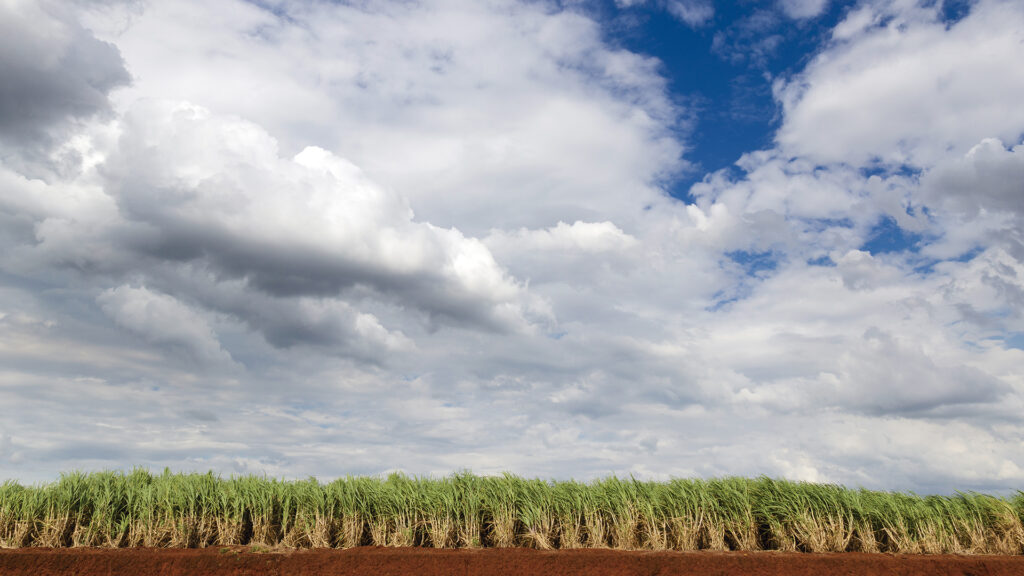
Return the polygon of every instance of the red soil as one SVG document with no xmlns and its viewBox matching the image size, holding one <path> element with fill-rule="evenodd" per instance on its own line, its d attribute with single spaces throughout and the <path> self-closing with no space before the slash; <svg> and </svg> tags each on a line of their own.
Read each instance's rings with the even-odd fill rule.
<svg viewBox="0 0 1024 576">
<path fill-rule="evenodd" d="M 1024 575 L 1024 556 L 964 556 L 868 554 L 860 553 L 816 554 L 767 552 L 697 552 L 693 553 L 597 550 L 540 551 L 525 549 L 435 550 L 422 548 L 385 548 L 363 547 L 346 550 L 309 550 L 278 552 L 258 552 L 242 547 L 194 549 L 53 549 L 27 548 L 0 550 L 0 576 L 96 575 L 113 576 L 158 575 L 162 576 L 363 575 L 385 576 L 392 575 L 518 575 L 559 576 L 582 575 L 648 576 L 693 575 L 795 576 L 844 575 L 965 575 Z"/>
</svg>

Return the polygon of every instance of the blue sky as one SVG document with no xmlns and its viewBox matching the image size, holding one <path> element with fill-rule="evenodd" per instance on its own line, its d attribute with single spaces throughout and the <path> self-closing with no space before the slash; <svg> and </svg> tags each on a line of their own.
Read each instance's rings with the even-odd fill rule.
<svg viewBox="0 0 1024 576">
<path fill-rule="evenodd" d="M 608 20 L 608 39 L 632 50 L 657 57 L 662 63 L 672 92 L 680 101 L 693 107 L 695 124 L 688 139 L 692 148 L 686 158 L 697 165 L 672 187 L 673 194 L 685 199 L 690 184 L 701 179 L 705 173 L 730 167 L 744 152 L 771 146 L 773 134 L 780 118 L 771 93 L 771 79 L 793 73 L 814 54 L 830 28 L 851 3 L 833 3 L 823 12 L 807 21 L 795 22 L 783 14 L 781 9 L 767 2 L 720 3 L 706 22 L 693 26 L 672 15 L 661 6 L 645 4 L 620 11 L 613 2 L 606 2 L 600 15 Z M 769 45 L 759 48 L 767 40 Z"/>
<path fill-rule="evenodd" d="M 503 472 L 550 478 L 768 476 L 887 489 L 1013 491 L 1024 481 L 1024 345 L 1024 110 L 1018 103 L 1024 88 L 1024 9 L 1017 1 L 781 0 L 722 3 L 705 0 L 433 0 L 365 3 L 316 0 L 108 2 L 14 0 L 0 10 L 0 206 L 0 471 L 25 483 L 54 479 L 60 471 L 146 467 L 328 479 L 345 474 Z"/>
</svg>

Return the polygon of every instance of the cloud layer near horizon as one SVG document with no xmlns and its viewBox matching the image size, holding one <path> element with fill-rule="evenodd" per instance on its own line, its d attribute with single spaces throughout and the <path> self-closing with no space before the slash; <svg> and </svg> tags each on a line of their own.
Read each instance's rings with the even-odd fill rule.
<svg viewBox="0 0 1024 576">
<path fill-rule="evenodd" d="M 1 51 L 0 72 L 24 79 L 0 96 L 0 394 L 8 416 L 0 424 L 0 462 L 11 478 L 45 481 L 63 469 L 143 466 L 296 476 L 401 471 L 443 475 L 459 469 L 585 479 L 614 472 L 649 477 L 757 474 L 894 489 L 1012 489 L 1024 482 L 1024 370 L 1024 120 L 1016 100 L 1024 87 L 1024 9 L 1014 2 L 981 1 L 961 21 L 944 22 L 937 10 L 906 2 L 864 2 L 850 9 L 806 68 L 773 85 L 783 118 L 772 149 L 748 151 L 733 169 L 708 174 L 690 190 L 692 204 L 668 196 L 665 186 L 686 170 L 690 113 L 673 98 L 656 59 L 606 44 L 599 21 L 580 9 L 541 3 L 455 0 L 358 6 L 321 2 L 40 3 L 17 0 L 0 4 L 0 22 L 34 22 L 9 28 L 3 42 L 33 49 Z M 778 8 L 791 18 L 813 18 L 826 2 L 784 2 Z M 674 2 L 690 11 L 693 27 L 704 4 Z M 880 233 L 903 239 L 879 245 Z"/>
</svg>

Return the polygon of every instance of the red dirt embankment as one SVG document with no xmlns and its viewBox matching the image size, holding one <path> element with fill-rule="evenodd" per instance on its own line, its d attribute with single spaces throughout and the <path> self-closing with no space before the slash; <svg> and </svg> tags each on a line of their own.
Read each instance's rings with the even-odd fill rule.
<svg viewBox="0 0 1024 576">
<path fill-rule="evenodd" d="M 951 576 L 1024 575 L 1024 556 L 899 555 L 852 553 L 820 554 L 765 552 L 659 552 L 599 550 L 542 551 L 523 549 L 438 550 L 419 548 L 389 548 L 363 547 L 344 550 L 323 549 L 282 552 L 258 552 L 242 547 L 194 549 L 53 549 L 27 548 L 0 550 L 0 576 L 32 575 L 127 576 L 148 575 L 171 576 L 281 576 L 402 575 L 437 576 L 441 575 L 608 576 L 738 575 L 751 576 L 785 575 L 790 576 L 851 575 Z"/>
</svg>

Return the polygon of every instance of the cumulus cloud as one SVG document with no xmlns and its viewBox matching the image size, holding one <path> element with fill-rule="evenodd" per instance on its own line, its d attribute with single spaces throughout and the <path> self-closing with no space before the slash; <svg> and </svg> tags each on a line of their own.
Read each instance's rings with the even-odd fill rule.
<svg viewBox="0 0 1024 576">
<path fill-rule="evenodd" d="M 638 245 L 637 239 L 625 233 L 611 222 L 585 222 L 577 221 L 571 225 L 561 222 L 551 228 L 536 230 L 521 229 L 512 233 L 499 230 L 493 232 L 487 239 L 488 246 L 498 245 L 506 247 L 513 245 L 518 249 L 545 251 L 588 253 L 602 253 L 628 250 Z"/>
<path fill-rule="evenodd" d="M 420 220 L 445 228 L 456 227 L 466 235 L 483 236 L 492 228 L 540 228 L 559 221 L 600 221 L 628 217 L 663 195 L 651 182 L 686 168 L 678 135 L 689 129 L 684 111 L 672 101 L 657 59 L 605 45 L 599 23 L 573 10 L 548 10 L 541 4 L 502 0 L 487 2 L 462 0 L 368 5 L 345 3 L 283 3 L 278 15 L 241 1 L 217 4 L 195 1 L 151 5 L 117 41 L 136 79 L 131 88 L 118 92 L 117 101 L 130 102 L 144 96 L 190 101 L 217 113 L 230 112 L 254 122 L 275 136 L 287 157 L 312 144 L 327 149 L 359 166 L 373 181 L 406 197 Z M 460 32 L 438 36 L 440 29 Z"/>
<path fill-rule="evenodd" d="M 818 165 L 801 158 L 789 159 L 775 150 L 745 154 L 736 165 L 743 170 L 738 176 L 726 169 L 710 175 L 690 189 L 697 202 L 686 209 L 697 228 L 702 231 L 698 238 L 725 251 L 748 251 L 759 252 L 781 250 L 793 258 L 804 259 L 823 258 L 836 251 L 841 254 L 865 247 L 881 219 L 892 219 L 901 229 L 920 234 L 928 229 L 929 223 L 922 210 L 923 202 L 915 179 L 901 174 L 866 175 L 847 165 Z"/>
<path fill-rule="evenodd" d="M 999 401 L 1011 389 L 1008 385 L 979 370 L 957 364 L 943 366 L 940 359 L 932 359 L 916 343 L 904 342 L 885 331 L 871 327 L 854 346 L 839 358 L 836 374 L 826 373 L 820 377 L 833 394 L 832 404 L 846 408 L 856 407 L 872 413 L 926 414 L 951 410 L 954 415 L 960 404 L 992 404 Z"/>
<path fill-rule="evenodd" d="M 682 168 L 687 126 L 655 59 L 606 45 L 600 23 L 580 12 L 534 3 L 497 0 L 374 4 L 280 3 L 271 11 L 249 2 L 150 3 L 125 22 L 119 11 L 89 13 L 90 31 L 117 45 L 136 81 L 111 95 L 115 117 L 77 124 L 69 141 L 79 154 L 76 169 L 39 179 L 4 159 L 0 175 L 0 387 L 10 417 L 0 432 L 0 454 L 23 480 L 46 480 L 59 470 L 133 465 L 324 478 L 390 470 L 442 475 L 457 469 L 587 478 L 614 472 L 649 477 L 766 474 L 885 488 L 1002 490 L 1021 483 L 1022 352 L 1008 336 L 1024 331 L 1024 260 L 1016 250 L 1019 137 L 957 121 L 898 125 L 864 136 L 850 123 L 811 133 L 806 124 L 828 78 L 841 88 L 883 68 L 871 47 L 885 40 L 899 63 L 925 48 L 966 45 L 961 63 L 975 62 L 975 28 L 991 25 L 994 46 L 1006 44 L 1016 7 L 982 2 L 957 24 L 941 25 L 930 8 L 867 4 L 850 11 L 807 69 L 781 84 L 779 147 L 745 154 L 735 167 L 707 175 L 690 190 L 691 205 L 669 198 L 660 187 Z M 915 240 L 893 251 L 871 247 L 884 221 Z M 760 41 L 753 18 L 721 41 L 737 50 Z M 1007 106 L 1006 85 L 996 78 L 975 102 Z M 904 100 L 882 85 L 878 117 L 896 115 Z M 769 34 L 784 22 L 777 6 L 758 15 Z M 960 98 L 967 71 L 948 68 Z M 938 133 L 950 135 L 941 150 L 927 143 Z M 913 166 L 876 166 L 875 157 Z M 955 106 L 941 94 L 929 107 Z M 792 16 L 814 12 L 806 2 Z"/>
<path fill-rule="evenodd" d="M 1024 90 L 1024 71 L 1014 64 L 1024 56 L 1024 45 L 1020 41 L 1020 31 L 1024 25 L 1024 10 L 1018 2 L 987 0 L 977 3 L 966 17 L 949 26 L 941 20 L 938 5 L 929 8 L 883 3 L 854 10 L 837 26 L 834 44 L 819 54 L 803 71 L 791 79 L 778 81 L 774 88 L 786 118 L 775 139 L 784 151 L 822 163 L 848 163 L 856 166 L 906 164 L 921 168 L 934 164 L 950 151 L 961 155 L 986 137 L 1016 143 L 1024 129 L 1024 112 L 1014 96 Z"/>
<path fill-rule="evenodd" d="M 377 315 L 361 308 L 382 308 L 402 323 L 411 320 L 433 328 L 448 325 L 500 331 L 528 330 L 535 321 L 549 321 L 550 311 L 497 263 L 485 244 L 456 230 L 416 221 L 406 200 L 371 181 L 354 164 L 313 146 L 288 159 L 279 156 L 276 141 L 257 125 L 234 117 L 217 116 L 200 107 L 181 102 L 145 101 L 132 108 L 118 123 L 119 138 L 103 154 L 105 160 L 73 181 L 49 184 L 4 170 L 0 201 L 4 218 L 13 223 L 4 252 L 9 268 L 24 274 L 46 273 L 45 269 L 71 271 L 98 283 L 130 281 L 212 311 L 226 314 L 264 335 L 275 346 L 306 344 L 330 349 L 332 353 L 375 361 L 411 345 L 400 329 L 386 329 Z M 131 330 L 141 331 L 141 324 L 128 322 L 112 298 L 133 292 L 116 292 L 103 297 L 104 310 Z M 214 353 L 192 351 L 209 360 Z"/>
<path fill-rule="evenodd" d="M 942 285 L 943 292 L 956 303 L 957 309 L 966 324 L 975 326 L 968 333 L 979 339 L 1008 332 L 1012 333 L 1024 330 L 1024 262 L 1021 258 L 998 246 L 991 246 L 966 262 L 944 262 L 941 268 L 949 274 L 948 281 Z"/>
<path fill-rule="evenodd" d="M 1024 260 L 1024 223 L 1021 212 L 1021 199 L 1024 195 L 1024 165 L 1021 145 L 1007 147 L 998 139 L 988 138 L 975 145 L 962 156 L 950 158 L 940 162 L 922 175 L 920 196 L 925 204 L 931 209 L 936 231 L 936 239 L 923 248 L 923 252 L 929 256 L 942 259 L 958 258 L 984 247 L 997 246 L 1015 256 L 1016 260 Z"/>
<path fill-rule="evenodd" d="M 500 268 L 483 244 L 458 232 L 414 221 L 412 210 L 402 198 L 373 183 L 353 164 L 317 147 L 307 148 L 290 160 L 279 157 L 276 142 L 258 126 L 238 119 L 216 116 L 194 105 L 148 101 L 125 116 L 118 150 L 106 166 L 110 189 L 126 221 L 123 241 L 133 250 L 154 260 L 201 263 L 214 277 L 243 280 L 248 287 L 278 297 L 338 297 L 343 291 L 361 288 L 418 308 L 429 317 L 502 329 L 523 324 L 523 289 Z"/>
<path fill-rule="evenodd" d="M 958 291 L 953 285 L 969 286 L 972 277 L 977 283 L 985 273 L 958 270 L 947 275 L 913 279 L 896 263 L 880 263 L 861 251 L 840 256 L 835 267 L 789 266 L 766 280 L 748 297 L 727 306 L 697 346 L 703 357 L 720 359 L 736 376 L 723 378 L 725 399 L 793 414 L 824 406 L 841 413 L 889 414 L 959 417 L 972 412 L 964 406 L 987 406 L 982 411 L 994 411 L 1016 387 L 1016 378 L 994 367 L 1003 352 L 985 345 L 988 351 L 972 350 L 992 335 L 992 326 L 967 331 L 961 326 L 960 305 L 992 298 L 993 303 L 978 312 L 989 314 L 1014 303 L 991 292 L 984 295 Z"/>
<path fill-rule="evenodd" d="M 230 355 L 223 350 L 214 331 L 203 316 L 171 296 L 152 292 L 144 287 L 137 288 L 124 285 L 103 292 L 97 298 L 97 303 L 117 324 L 153 343 L 177 348 L 201 364 L 215 364 L 231 362 Z"/>
<path fill-rule="evenodd" d="M 284 298 L 255 290 L 244 279 L 220 280 L 205 270 L 195 275 L 175 270 L 172 278 L 165 278 L 164 282 L 178 291 L 192 295 L 209 308 L 230 316 L 262 335 L 268 343 L 278 348 L 311 347 L 323 353 L 379 364 L 391 355 L 411 352 L 414 346 L 400 330 L 388 330 L 373 313 L 361 311 L 357 306 L 339 297 L 291 296 Z"/>
<path fill-rule="evenodd" d="M 1024 205 L 1024 145 L 1006 146 L 997 138 L 986 138 L 972 148 L 961 158 L 939 165 L 927 174 L 922 184 L 931 199 L 938 203 L 948 202 L 958 211 L 974 214 L 979 210 L 1005 211 L 1021 215 Z"/>
<path fill-rule="evenodd" d="M 69 123 L 112 111 L 107 96 L 114 88 L 128 84 L 130 78 L 118 49 L 112 44 L 99 40 L 81 25 L 68 6 L 58 2 L 23 0 L 11 0 L 0 4 L 0 75 L 5 79 L 0 86 L 0 140 L 8 151 L 38 152 L 58 139 L 63 141 Z"/>
</svg>

